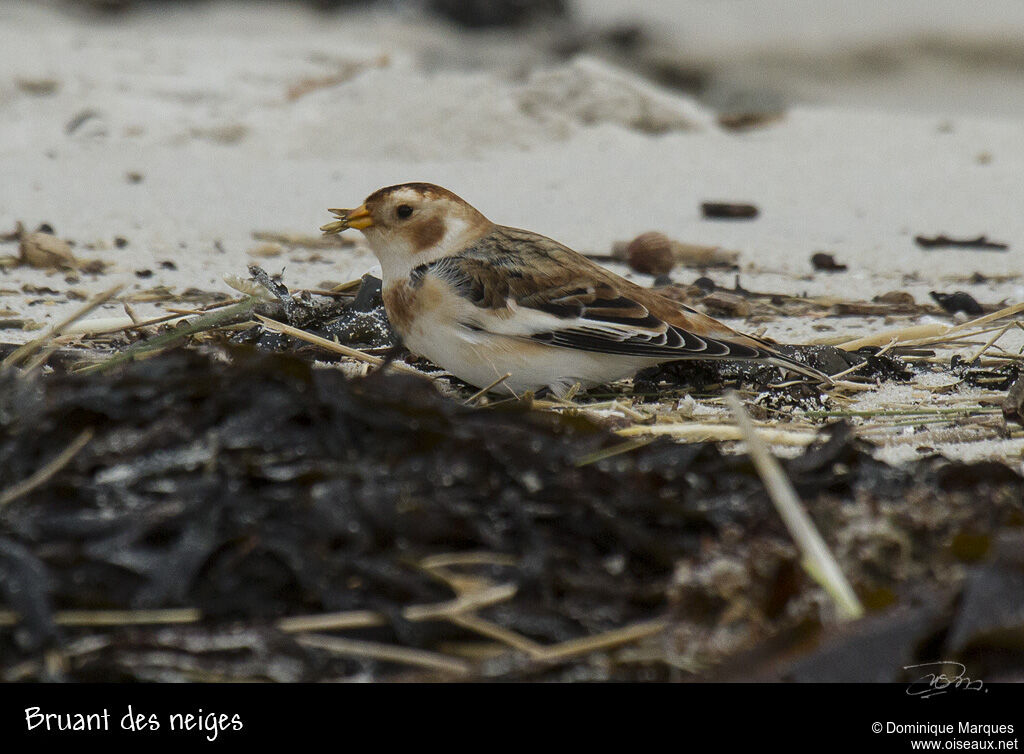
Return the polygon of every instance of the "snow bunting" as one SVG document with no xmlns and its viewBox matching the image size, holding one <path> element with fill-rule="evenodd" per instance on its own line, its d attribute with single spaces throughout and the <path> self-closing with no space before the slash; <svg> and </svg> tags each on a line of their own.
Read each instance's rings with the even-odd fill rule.
<svg viewBox="0 0 1024 754">
<path fill-rule="evenodd" d="M 369 196 L 358 209 L 329 209 L 338 219 L 320 228 L 329 235 L 350 228 L 361 230 L 381 265 L 385 308 L 392 325 L 406 347 L 472 385 L 484 388 L 510 372 L 503 385 L 517 393 L 546 387 L 559 396 L 577 382 L 589 387 L 631 376 L 644 367 L 681 359 L 758 359 L 827 382 L 829 377 L 776 351 L 768 342 L 737 332 L 714 319 L 619 277 L 564 245 L 533 232 L 497 225 L 449 190 L 429 183 L 409 183 L 380 189 Z"/>
</svg>

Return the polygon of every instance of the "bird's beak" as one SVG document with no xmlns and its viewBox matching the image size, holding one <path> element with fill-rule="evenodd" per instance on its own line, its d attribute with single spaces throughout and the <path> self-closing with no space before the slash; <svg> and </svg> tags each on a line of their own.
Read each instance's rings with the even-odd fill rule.
<svg viewBox="0 0 1024 754">
<path fill-rule="evenodd" d="M 362 230 L 373 225 L 373 220 L 369 211 L 364 204 L 353 210 L 344 209 L 328 209 L 338 219 L 325 225 L 320 228 L 324 233 L 335 234 L 349 228 Z"/>
</svg>

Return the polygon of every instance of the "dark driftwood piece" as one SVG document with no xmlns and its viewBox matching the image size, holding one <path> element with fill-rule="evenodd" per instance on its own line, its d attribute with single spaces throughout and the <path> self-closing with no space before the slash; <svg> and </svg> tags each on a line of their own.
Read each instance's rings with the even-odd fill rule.
<svg viewBox="0 0 1024 754">
<path fill-rule="evenodd" d="M 941 235 L 930 237 L 919 235 L 915 237 L 915 242 L 924 249 L 959 248 L 995 251 L 1005 251 L 1009 248 L 1008 244 L 991 241 L 984 235 L 968 239 L 956 239 Z"/>
</svg>

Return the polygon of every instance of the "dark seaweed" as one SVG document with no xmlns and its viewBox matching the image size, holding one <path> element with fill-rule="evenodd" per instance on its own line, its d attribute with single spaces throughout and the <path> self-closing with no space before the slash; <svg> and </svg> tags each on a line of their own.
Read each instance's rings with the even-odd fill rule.
<svg viewBox="0 0 1024 754">
<path fill-rule="evenodd" d="M 801 570 L 796 553 L 746 455 L 724 455 L 713 445 L 678 445 L 663 441 L 581 467 L 578 459 L 622 440 L 586 419 L 535 412 L 517 404 L 474 410 L 438 395 L 425 379 L 377 374 L 356 381 L 291 356 L 233 347 L 225 360 L 185 349 L 136 363 L 113 375 L 53 375 L 30 382 L 9 373 L 0 377 L 0 492 L 31 475 L 88 427 L 93 439 L 49 480 L 0 510 L 0 606 L 22 616 L 16 631 L 0 628 L 0 677 L 47 678 L 47 663 L 33 661 L 45 647 L 63 650 L 69 680 L 118 680 L 399 678 L 409 669 L 380 661 L 336 657 L 303 645 L 274 626 L 280 616 L 367 609 L 386 616 L 385 626 L 345 631 L 344 636 L 440 651 L 445 643 L 482 639 L 449 621 L 409 621 L 403 608 L 453 599 L 453 590 L 417 564 L 424 556 L 484 551 L 511 556 L 515 565 L 478 566 L 465 572 L 517 587 L 516 598 L 479 611 L 480 616 L 546 645 L 657 618 L 670 621 L 668 637 L 723 662 L 799 628 L 830 636 L 820 617 L 820 591 Z M 1008 525 L 1020 526 L 1024 483 L 1014 471 L 929 459 L 899 470 L 875 460 L 838 424 L 818 444 L 787 464 L 788 473 L 858 591 L 884 624 L 890 605 L 907 608 L 924 587 L 952 599 L 958 589 L 956 537 L 963 534 L 975 549 Z M 535 663 L 511 651 L 473 667 L 480 678 L 678 678 L 667 663 L 578 657 L 555 664 Z M 186 626 L 81 628 L 56 625 L 55 610 L 196 607 L 202 622 Z M 717 627 L 741 620 L 754 627 L 736 644 L 708 643 Z M 986 640 L 968 637 L 957 645 L 983 653 Z"/>
</svg>

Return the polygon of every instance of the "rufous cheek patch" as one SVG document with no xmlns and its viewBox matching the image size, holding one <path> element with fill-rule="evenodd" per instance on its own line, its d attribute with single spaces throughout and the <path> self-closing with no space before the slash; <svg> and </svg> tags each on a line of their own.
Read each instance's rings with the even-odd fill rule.
<svg viewBox="0 0 1024 754">
<path fill-rule="evenodd" d="M 413 245 L 415 253 L 420 253 L 437 245 L 443 237 L 445 229 L 443 221 L 439 218 L 433 218 L 420 224 L 414 228 Z"/>
</svg>

